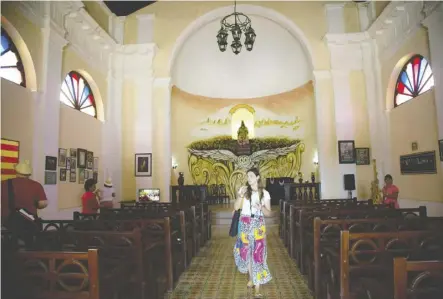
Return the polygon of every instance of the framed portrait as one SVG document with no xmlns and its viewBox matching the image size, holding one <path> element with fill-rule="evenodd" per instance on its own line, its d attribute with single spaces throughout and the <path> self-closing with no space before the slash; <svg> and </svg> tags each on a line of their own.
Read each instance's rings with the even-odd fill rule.
<svg viewBox="0 0 443 299">
<path fill-rule="evenodd" d="M 72 158 L 68 157 L 66 159 L 66 169 L 70 169 L 71 167 L 71 159 Z"/>
<path fill-rule="evenodd" d="M 86 157 L 87 151 L 84 149 L 78 148 L 77 151 L 77 167 L 80 168 L 86 168 Z"/>
<path fill-rule="evenodd" d="M 76 181 L 76 168 L 71 168 L 69 173 L 70 177 L 69 181 L 73 183 L 77 182 Z"/>
<path fill-rule="evenodd" d="M 67 159 L 67 149 L 61 148 L 59 148 L 58 157 L 58 166 L 61 167 L 66 167 Z"/>
<path fill-rule="evenodd" d="M 99 159 L 98 157 L 94 157 L 93 164 L 93 170 L 94 172 L 98 172 L 99 164 Z"/>
<path fill-rule="evenodd" d="M 84 184 L 85 180 L 85 170 L 84 168 L 80 168 L 79 170 L 78 181 L 79 184 Z"/>
<path fill-rule="evenodd" d="M 440 161 L 443 161 L 443 139 L 439 140 L 439 153 Z"/>
<path fill-rule="evenodd" d="M 339 164 L 354 164 L 355 162 L 355 142 L 352 140 L 341 140 L 343 141 L 338 141 L 339 159 Z"/>
<path fill-rule="evenodd" d="M 370 165 L 370 157 L 369 152 L 370 154 L 369 148 L 355 148 L 356 164 L 357 165 Z"/>
<path fill-rule="evenodd" d="M 86 167 L 87 169 L 91 169 L 92 171 L 93 167 L 94 158 L 93 156 L 93 152 L 87 151 L 86 156 Z"/>
<path fill-rule="evenodd" d="M 57 172 L 55 171 L 45 171 L 45 175 L 44 184 L 47 185 L 55 185 L 57 182 Z"/>
<path fill-rule="evenodd" d="M 67 177 L 67 169 L 63 168 L 60 168 L 60 174 L 59 181 L 60 181 L 63 182 L 61 181 L 65 182 Z"/>
<path fill-rule="evenodd" d="M 417 142 L 413 142 L 412 141 L 411 146 L 412 151 L 417 151 L 418 149 L 418 143 Z"/>
<path fill-rule="evenodd" d="M 77 168 L 77 159 L 72 157 L 70 159 L 70 168 L 73 169 Z"/>
<path fill-rule="evenodd" d="M 57 169 L 57 157 L 50 156 L 46 156 L 45 161 L 45 170 L 52 171 L 56 171 Z"/>
<path fill-rule="evenodd" d="M 152 153 L 138 153 L 140 154 L 135 154 L 135 176 L 138 177 L 151 177 L 152 175 Z"/>
<path fill-rule="evenodd" d="M 73 158 L 77 158 L 77 149 L 73 148 L 71 148 L 70 151 L 70 157 Z"/>
</svg>

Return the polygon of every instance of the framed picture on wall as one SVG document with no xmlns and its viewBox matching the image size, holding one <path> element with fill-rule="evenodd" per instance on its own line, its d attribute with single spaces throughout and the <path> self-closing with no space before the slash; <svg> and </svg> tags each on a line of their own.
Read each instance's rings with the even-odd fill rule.
<svg viewBox="0 0 443 299">
<path fill-rule="evenodd" d="M 152 175 L 152 153 L 138 153 L 140 154 L 135 154 L 135 176 L 138 177 L 151 177 Z"/>
<path fill-rule="evenodd" d="M 58 170 L 57 169 L 57 157 L 50 156 L 46 156 L 45 161 L 45 170 L 54 171 Z"/>
<path fill-rule="evenodd" d="M 72 158 L 71 156 L 70 161 L 70 165 L 72 170 L 73 169 L 77 168 L 77 160 L 76 158 Z"/>
<path fill-rule="evenodd" d="M 439 140 L 439 153 L 440 161 L 443 161 L 443 139 Z"/>
<path fill-rule="evenodd" d="M 70 169 L 71 167 L 71 159 L 72 158 L 68 157 L 66 159 L 66 169 Z"/>
<path fill-rule="evenodd" d="M 73 148 L 71 148 L 70 151 L 70 157 L 72 158 L 76 158 L 77 156 L 77 149 Z"/>
<path fill-rule="evenodd" d="M 66 181 L 67 173 L 67 169 L 63 168 L 60 168 L 60 174 L 59 181 Z"/>
<path fill-rule="evenodd" d="M 94 157 L 93 166 L 93 168 L 94 172 L 98 172 L 99 164 L 99 159 L 98 157 Z"/>
<path fill-rule="evenodd" d="M 45 179 L 44 181 L 45 185 L 55 185 L 57 182 L 57 172 L 55 171 L 45 171 Z"/>
<path fill-rule="evenodd" d="M 352 140 L 343 140 L 338 142 L 339 160 L 339 164 L 354 164 L 355 162 L 355 142 Z"/>
<path fill-rule="evenodd" d="M 77 172 L 76 168 L 71 168 L 69 173 L 70 177 L 69 181 L 73 183 L 77 182 L 76 181 L 76 170 Z"/>
<path fill-rule="evenodd" d="M 66 167 L 67 159 L 67 149 L 61 148 L 59 148 L 58 157 L 58 166 L 61 167 Z"/>
<path fill-rule="evenodd" d="M 91 169 L 92 171 L 93 167 L 93 152 L 87 151 L 86 158 L 86 167 L 87 169 Z"/>
<path fill-rule="evenodd" d="M 77 167 L 80 168 L 86 168 L 86 155 L 87 151 L 84 149 L 78 148 L 77 151 Z"/>
<path fill-rule="evenodd" d="M 355 151 L 356 161 L 356 165 L 370 165 L 370 161 L 369 148 L 356 148 Z"/>
<path fill-rule="evenodd" d="M 80 184 L 84 184 L 85 180 L 85 170 L 86 169 L 83 168 L 79 169 L 78 182 Z"/>
</svg>

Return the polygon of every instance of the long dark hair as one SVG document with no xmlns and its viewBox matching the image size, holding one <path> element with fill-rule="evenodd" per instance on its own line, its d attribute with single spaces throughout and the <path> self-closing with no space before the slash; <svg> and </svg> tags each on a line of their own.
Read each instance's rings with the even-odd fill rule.
<svg viewBox="0 0 443 299">
<path fill-rule="evenodd" d="M 257 176 L 259 176 L 257 183 L 259 198 L 260 204 L 263 197 L 263 191 L 264 187 L 262 182 L 259 170 L 256 168 L 254 167 L 250 169 L 245 173 L 247 174 L 250 172 L 254 173 Z M 252 189 L 248 181 L 246 182 L 247 190 L 245 195 L 246 199 L 251 200 L 252 193 Z"/>
</svg>

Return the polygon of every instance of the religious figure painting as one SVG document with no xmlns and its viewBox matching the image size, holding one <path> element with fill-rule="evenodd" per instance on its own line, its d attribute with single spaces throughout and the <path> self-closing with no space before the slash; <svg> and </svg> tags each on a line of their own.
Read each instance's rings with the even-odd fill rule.
<svg viewBox="0 0 443 299">
<path fill-rule="evenodd" d="M 57 157 L 50 156 L 46 156 L 45 165 L 45 170 L 54 171 L 58 170 L 57 169 Z"/>
<path fill-rule="evenodd" d="M 78 159 L 77 163 L 77 167 L 80 168 L 86 168 L 86 157 L 87 151 L 84 149 L 78 148 L 77 153 L 77 159 Z"/>
<path fill-rule="evenodd" d="M 152 175 L 152 153 L 138 153 L 140 154 L 135 154 L 135 176 L 138 177 L 151 177 Z"/>
<path fill-rule="evenodd" d="M 343 141 L 338 141 L 339 159 L 339 164 L 354 164 L 355 162 L 355 144 L 353 140 L 341 140 Z"/>
<path fill-rule="evenodd" d="M 61 167 L 66 167 L 67 149 L 61 148 L 59 148 L 58 161 L 58 166 Z"/>
</svg>

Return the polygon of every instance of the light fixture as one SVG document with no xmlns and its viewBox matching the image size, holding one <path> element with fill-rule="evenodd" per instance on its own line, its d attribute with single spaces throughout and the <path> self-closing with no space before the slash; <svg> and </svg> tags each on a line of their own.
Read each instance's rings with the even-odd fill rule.
<svg viewBox="0 0 443 299">
<path fill-rule="evenodd" d="M 241 42 L 242 32 L 245 36 L 244 46 L 245 45 L 247 51 L 252 51 L 256 36 L 254 29 L 251 26 L 251 21 L 249 17 L 242 13 L 236 12 L 236 2 L 235 0 L 234 9 L 234 13 L 224 17 L 221 21 L 221 28 L 218 32 L 217 37 L 217 41 L 219 48 L 220 52 L 225 52 L 227 47 L 227 43 L 228 33 L 230 31 L 233 37 L 233 41 L 231 45 L 232 52 L 237 55 L 241 52 L 242 46 Z"/>
</svg>

